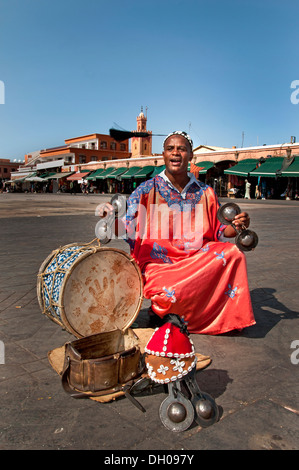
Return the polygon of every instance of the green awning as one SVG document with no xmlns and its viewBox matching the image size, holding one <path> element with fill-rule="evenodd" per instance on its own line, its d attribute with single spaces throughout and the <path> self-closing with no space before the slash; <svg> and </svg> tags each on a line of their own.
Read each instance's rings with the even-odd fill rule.
<svg viewBox="0 0 299 470">
<path fill-rule="evenodd" d="M 109 168 L 108 168 L 103 172 L 96 177 L 96 179 L 105 179 L 109 177 L 109 173 L 110 175 L 115 169 L 115 167 L 111 167 Z"/>
<path fill-rule="evenodd" d="M 27 176 L 23 177 L 23 180 L 30 181 L 30 178 L 36 177 L 37 173 L 38 172 L 33 172 L 35 173 L 28 174 Z"/>
<path fill-rule="evenodd" d="M 270 157 L 256 169 L 250 172 L 250 176 L 257 177 L 261 176 L 262 177 L 275 177 L 277 172 L 281 169 L 284 158 L 285 157 Z"/>
<path fill-rule="evenodd" d="M 227 174 L 240 176 L 247 177 L 249 173 L 255 169 L 259 161 L 258 159 L 244 159 L 233 166 L 225 170 L 224 169 L 224 174 Z"/>
<path fill-rule="evenodd" d="M 92 180 L 95 181 L 99 175 L 103 173 L 105 171 L 102 167 L 101 169 L 98 169 L 94 171 L 86 177 L 84 179 L 88 180 Z"/>
<path fill-rule="evenodd" d="M 54 172 L 47 173 L 43 173 L 43 174 L 39 176 L 31 176 L 26 178 L 26 181 L 35 182 L 44 182 L 48 180 L 50 176 L 54 175 L 56 173 Z"/>
<path fill-rule="evenodd" d="M 129 167 L 128 171 L 127 171 L 120 176 L 120 179 L 129 179 L 133 177 L 141 168 L 141 167 L 134 166 L 130 168 Z"/>
<path fill-rule="evenodd" d="M 43 178 L 44 180 L 55 179 L 60 179 L 66 177 L 67 177 L 73 174 L 75 172 L 58 172 L 56 173 L 52 173 L 47 176 Z"/>
<path fill-rule="evenodd" d="M 154 167 L 154 169 L 150 175 L 149 174 L 150 178 L 152 178 L 161 173 L 166 168 L 165 165 L 160 166 Z"/>
<path fill-rule="evenodd" d="M 293 161 L 289 167 L 281 172 L 281 176 L 284 177 L 299 177 L 299 156 L 295 156 Z"/>
<path fill-rule="evenodd" d="M 35 177 L 37 174 L 37 172 L 30 172 L 32 173 L 27 173 L 19 176 L 18 178 L 12 179 L 8 181 L 5 182 L 8 183 L 13 183 L 18 182 L 16 183 L 21 183 L 25 181 L 28 181 L 28 178 L 33 177 Z"/>
<path fill-rule="evenodd" d="M 145 178 L 152 173 L 155 168 L 155 166 L 151 166 L 146 166 L 140 169 L 134 176 L 134 178 Z"/>
<path fill-rule="evenodd" d="M 10 180 L 5 182 L 6 183 L 20 183 L 26 181 L 26 178 L 25 177 L 23 178 Z"/>
<path fill-rule="evenodd" d="M 207 173 L 208 170 L 214 166 L 214 163 L 210 161 L 203 161 L 195 164 L 197 167 L 201 168 L 199 172 L 199 174 L 203 174 Z"/>
<path fill-rule="evenodd" d="M 119 167 L 121 168 L 116 168 L 113 172 L 108 175 L 108 177 L 113 179 L 117 179 L 117 177 L 126 172 L 128 168 L 126 167 Z"/>
</svg>

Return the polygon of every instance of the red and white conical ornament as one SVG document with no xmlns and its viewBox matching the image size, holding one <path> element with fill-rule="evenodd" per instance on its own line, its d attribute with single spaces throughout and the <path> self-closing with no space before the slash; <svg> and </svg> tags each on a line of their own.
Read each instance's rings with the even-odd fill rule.
<svg viewBox="0 0 299 470">
<path fill-rule="evenodd" d="M 154 381 L 158 383 L 168 383 L 182 378 L 190 372 L 196 364 L 196 359 L 194 347 L 192 340 L 186 334 L 181 331 L 179 327 L 170 322 L 167 322 L 159 328 L 157 328 L 148 342 L 144 352 L 146 352 L 145 361 L 149 377 Z"/>
</svg>

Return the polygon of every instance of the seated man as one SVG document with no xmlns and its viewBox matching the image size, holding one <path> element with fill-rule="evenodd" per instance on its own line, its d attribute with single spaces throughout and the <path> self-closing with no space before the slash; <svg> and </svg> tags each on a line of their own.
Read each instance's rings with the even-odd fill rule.
<svg viewBox="0 0 299 470">
<path fill-rule="evenodd" d="M 191 139 L 185 132 L 176 131 L 165 138 L 163 155 L 166 169 L 155 177 L 141 184 L 129 197 L 127 214 L 124 219 L 127 237 L 133 257 L 140 267 L 144 281 L 144 297 L 151 300 L 152 311 L 160 317 L 170 313 L 179 315 L 187 324 L 188 332 L 216 335 L 255 324 L 248 285 L 246 261 L 245 255 L 232 243 L 221 241 L 223 237 L 234 237 L 236 233 L 233 227 L 221 225 L 217 218 L 219 203 L 216 195 L 212 188 L 197 180 L 193 174 L 188 172 L 188 165 L 193 156 Z M 235 217 L 234 223 L 237 228 L 242 225 L 248 227 L 250 219 L 247 213 L 243 212 Z"/>
</svg>

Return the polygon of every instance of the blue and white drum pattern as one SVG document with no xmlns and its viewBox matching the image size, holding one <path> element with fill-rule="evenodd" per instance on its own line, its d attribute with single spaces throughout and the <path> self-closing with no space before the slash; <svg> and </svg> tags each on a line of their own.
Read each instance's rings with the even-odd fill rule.
<svg viewBox="0 0 299 470">
<path fill-rule="evenodd" d="M 56 319 L 63 325 L 61 314 L 61 296 L 63 280 L 76 260 L 88 251 L 91 252 L 91 249 L 84 249 L 84 247 L 75 245 L 62 248 L 61 250 L 57 250 L 58 252 L 49 263 L 44 272 L 40 275 L 42 279 L 42 290 L 41 294 L 44 302 L 45 313 L 53 317 L 54 321 Z"/>
</svg>

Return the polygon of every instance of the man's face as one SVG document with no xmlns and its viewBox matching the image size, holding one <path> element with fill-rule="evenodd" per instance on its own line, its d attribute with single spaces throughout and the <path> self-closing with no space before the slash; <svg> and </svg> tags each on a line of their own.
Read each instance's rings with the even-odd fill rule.
<svg viewBox="0 0 299 470">
<path fill-rule="evenodd" d="M 193 154 L 189 143 L 183 136 L 179 135 L 173 135 L 168 138 L 165 143 L 164 148 L 163 154 L 164 160 L 166 167 L 168 173 L 174 176 L 179 175 L 186 174 L 188 170 L 188 163 L 192 160 Z"/>
</svg>

